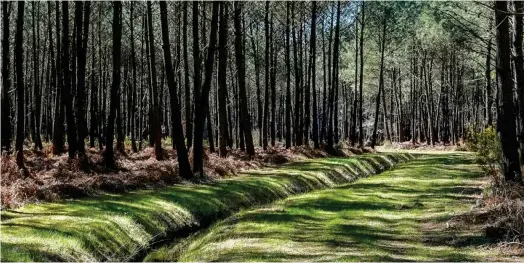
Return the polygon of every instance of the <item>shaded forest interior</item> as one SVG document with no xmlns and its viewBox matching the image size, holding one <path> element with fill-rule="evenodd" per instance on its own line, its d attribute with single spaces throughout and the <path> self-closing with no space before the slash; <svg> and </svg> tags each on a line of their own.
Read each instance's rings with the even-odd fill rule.
<svg viewBox="0 0 524 263">
<path fill-rule="evenodd" d="M 344 150 L 361 151 L 382 144 L 399 143 L 407 145 L 459 145 L 472 133 L 494 126 L 499 133 L 504 159 L 505 180 L 521 182 L 519 151 L 524 150 L 524 120 L 523 1 L 471 2 L 434 1 L 414 2 L 369 2 L 365 1 L 309 2 L 88 2 L 10 2 L 2 1 L 1 136 L 3 186 L 9 186 L 40 174 L 52 173 L 55 179 L 66 170 L 90 174 L 129 170 L 138 163 L 145 172 L 158 161 L 168 174 L 190 180 L 203 178 L 206 167 L 226 165 L 224 160 L 236 158 L 225 171 L 243 166 L 285 162 L 286 157 L 268 156 L 279 153 L 312 157 L 341 154 Z"/>
</svg>

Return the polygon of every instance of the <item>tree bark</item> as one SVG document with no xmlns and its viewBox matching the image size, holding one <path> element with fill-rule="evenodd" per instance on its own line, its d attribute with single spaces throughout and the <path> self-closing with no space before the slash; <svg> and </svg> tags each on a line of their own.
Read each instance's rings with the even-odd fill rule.
<svg viewBox="0 0 524 263">
<path fill-rule="evenodd" d="M 268 145 L 268 134 L 269 114 L 270 116 L 269 109 L 269 101 L 270 79 L 270 66 L 271 62 L 270 57 L 270 36 L 269 13 L 270 3 L 269 1 L 265 3 L 265 15 L 264 19 L 265 39 L 265 92 L 264 97 L 263 120 L 262 127 L 263 125 L 262 131 L 263 129 L 262 136 L 263 134 L 262 143 L 263 149 L 266 150 Z"/>
<path fill-rule="evenodd" d="M 198 1 L 194 1 L 192 9 L 193 23 L 192 27 L 193 35 L 193 60 L 194 70 L 193 82 L 194 86 L 193 97 L 194 105 L 196 106 L 198 98 L 200 97 L 200 88 L 201 84 L 200 73 L 200 69 L 201 65 L 200 60 L 200 50 L 199 29 L 198 18 L 199 14 L 198 9 Z M 191 139 L 193 139 L 193 134 L 188 132 L 188 148 L 191 148 L 192 144 Z M 191 118 L 191 123 L 188 123 L 188 131 L 190 127 L 192 132 L 192 125 L 193 120 Z M 194 116 L 196 116 L 196 110 L 198 109 L 194 106 Z"/>
<path fill-rule="evenodd" d="M 242 2 L 235 2 L 235 17 L 234 21 L 235 33 L 235 52 L 236 62 L 238 74 L 239 94 L 240 100 L 240 109 L 242 112 L 241 116 L 242 118 L 242 128 L 244 135 L 246 147 L 246 151 L 249 156 L 254 156 L 255 153 L 251 131 L 251 126 L 250 117 L 248 109 L 248 104 L 246 91 L 245 74 L 245 60 L 243 50 L 243 42 L 242 35 L 244 34 L 241 22 L 242 12 Z"/>
<path fill-rule="evenodd" d="M 187 16 L 188 10 L 188 2 L 183 2 L 183 31 L 182 35 L 183 39 L 183 49 L 184 71 L 184 86 L 185 90 L 184 94 L 185 100 L 185 124 L 187 139 L 187 147 L 190 148 L 192 141 L 192 120 L 191 101 L 190 86 L 189 67 L 187 41 L 187 32 L 188 20 Z"/>
<path fill-rule="evenodd" d="M 521 156 L 521 162 L 524 162 L 524 66 L 523 43 L 523 25 L 524 23 L 522 14 L 518 15 L 515 15 L 515 21 L 514 44 L 514 48 L 516 55 L 514 58 L 514 62 L 516 77 L 517 91 L 519 103 L 519 113 L 521 122 L 520 129 L 519 139 Z M 524 11 L 524 2 L 520 1 L 513 1 L 516 12 L 521 13 Z"/>
<path fill-rule="evenodd" d="M 509 32 L 509 20 L 507 16 L 508 6 L 508 1 L 495 1 L 495 15 L 497 27 L 496 31 L 497 49 L 497 74 L 499 77 L 498 81 L 502 91 L 502 104 L 500 121 L 505 124 L 500 126 L 500 134 L 503 156 L 503 165 L 504 177 L 507 182 L 515 182 L 522 183 L 522 179 L 516 139 L 516 129 L 515 118 L 513 110 L 513 83 L 511 77 L 511 67 L 510 54 L 511 46 Z"/>
<path fill-rule="evenodd" d="M 174 137 L 173 139 L 176 146 L 177 158 L 179 165 L 179 174 L 184 178 L 191 179 L 193 176 L 189 162 L 187 150 L 185 146 L 185 141 L 182 126 L 182 122 L 181 113 L 176 86 L 173 68 L 172 66 L 168 25 L 167 18 L 167 3 L 164 1 L 160 1 L 161 22 L 165 69 L 168 87 L 170 94 L 171 116 L 171 120 L 174 133 Z"/>
<path fill-rule="evenodd" d="M 8 10 L 11 4 L 11 3 L 5 1 L 1 3 L 2 7 L 2 70 L 2 76 L 1 101 L 2 105 L 1 109 L 2 113 L 1 118 L 1 142 L 2 148 L 0 151 L 5 149 L 8 153 L 10 151 L 12 135 L 11 114 L 11 100 L 8 93 L 10 89 L 9 66 L 10 58 L 9 53 L 9 28 L 10 30 L 9 21 L 9 14 Z"/>
<path fill-rule="evenodd" d="M 77 113 L 78 139 L 78 148 L 79 156 L 85 168 L 87 168 L 87 158 L 85 155 L 85 145 L 84 141 L 87 135 L 87 125 L 85 117 L 86 111 L 86 91 L 85 86 L 86 64 L 86 60 L 88 40 L 89 31 L 90 11 L 91 2 L 85 2 L 85 4 L 80 4 L 80 2 L 75 2 L 75 8 L 79 9 L 79 13 L 84 15 L 83 18 L 83 33 L 82 30 L 82 15 L 79 19 L 79 22 L 77 30 L 77 48 L 79 49 L 77 70 L 78 70 L 77 76 L 78 80 L 76 109 Z"/>
<path fill-rule="evenodd" d="M 155 56 L 155 51 L 153 31 L 152 12 L 152 6 L 151 2 L 147 2 L 147 9 L 148 37 L 150 56 L 150 80 L 152 92 L 152 100 L 153 114 L 149 117 L 153 119 L 151 122 L 153 127 L 149 128 L 153 130 L 154 138 L 155 156 L 157 160 L 163 159 L 163 150 L 161 144 L 162 131 L 160 125 L 160 120 L 161 116 L 160 107 L 158 100 L 158 95 L 157 78 L 155 66 L 156 61 Z"/>
<path fill-rule="evenodd" d="M 219 43 L 218 82 L 218 101 L 219 111 L 218 109 L 219 117 L 219 157 L 227 157 L 227 146 L 229 138 L 228 128 L 227 105 L 227 99 L 228 95 L 227 86 L 227 58 L 228 52 L 227 47 L 228 39 L 227 41 L 228 31 L 228 2 L 221 3 L 220 14 Z"/>
<path fill-rule="evenodd" d="M 197 101 L 195 105 L 195 117 L 194 121 L 195 125 L 193 157 L 193 172 L 202 176 L 204 175 L 203 164 L 203 154 L 204 152 L 203 145 L 204 127 L 207 114 L 209 110 L 209 96 L 211 85 L 214 61 L 214 54 L 217 36 L 218 18 L 219 8 L 220 2 L 213 2 L 212 17 L 210 35 L 207 54 L 207 57 L 205 65 L 205 77 L 201 92 L 198 94 Z M 198 75 L 194 80 L 198 79 Z"/>
<path fill-rule="evenodd" d="M 65 1 L 66 2 L 62 2 L 62 63 L 61 61 L 63 81 L 62 86 L 62 100 L 65 105 L 66 113 L 67 132 L 68 148 L 69 158 L 74 158 L 77 151 L 77 138 L 75 121 L 73 112 L 72 101 L 71 84 L 69 62 L 70 58 L 69 49 L 69 3 Z"/>
<path fill-rule="evenodd" d="M 37 10 L 37 3 L 33 1 L 32 6 L 32 21 L 33 51 L 32 49 L 33 57 L 33 100 L 31 103 L 33 104 L 32 113 L 31 111 L 34 133 L 34 137 L 35 149 L 43 150 L 43 145 L 42 145 L 40 128 L 41 126 L 41 90 L 39 78 L 40 71 L 39 68 L 39 48 L 40 48 L 37 44 L 37 29 L 39 34 L 39 23 L 35 19 L 35 14 Z"/>
<path fill-rule="evenodd" d="M 319 141 L 318 120 L 317 91 L 316 93 L 316 32 L 317 2 L 312 2 L 311 30 L 311 42 L 310 46 L 311 52 L 310 56 L 311 78 L 311 89 L 313 93 L 313 128 L 312 137 L 315 149 L 319 149 L 320 147 Z"/>
<path fill-rule="evenodd" d="M 104 160 L 107 168 L 115 168 L 115 162 L 113 146 L 114 136 L 114 122 L 118 105 L 118 95 L 121 79 L 121 46 L 122 24 L 122 2 L 113 2 L 113 19 L 112 23 L 113 37 L 113 48 L 112 52 L 113 58 L 112 82 L 110 94 L 109 116 L 107 121 L 106 140 L 107 140 L 106 147 L 104 154 Z"/>
<path fill-rule="evenodd" d="M 270 53 L 273 53 L 272 60 L 272 66 L 270 70 L 271 80 L 270 79 L 271 85 L 271 125 L 270 123 L 271 129 L 271 146 L 275 147 L 276 133 L 276 122 L 277 124 L 276 115 L 277 110 L 276 105 L 276 81 L 277 59 L 277 52 L 275 52 L 275 48 L 276 44 L 273 38 L 274 33 L 273 26 L 273 14 L 271 14 L 270 23 L 270 42 L 272 43 Z"/>
<path fill-rule="evenodd" d="M 24 51 L 23 46 L 24 13 L 24 3 L 25 2 L 21 1 L 17 3 L 18 10 L 17 11 L 17 17 L 15 37 L 15 50 L 14 48 L 15 56 L 16 82 L 17 98 L 17 104 L 18 110 L 17 115 L 17 130 L 15 150 L 16 150 L 16 162 L 19 168 L 25 170 L 23 156 L 23 148 L 25 125 L 24 126 L 25 107 L 24 109 L 25 103 L 23 67 L 23 55 Z"/>
<path fill-rule="evenodd" d="M 61 57 L 60 29 L 60 3 L 55 1 L 56 9 L 56 13 L 55 17 L 56 27 L 57 52 L 56 61 L 56 81 L 57 79 L 56 88 L 55 111 L 54 123 L 53 154 L 61 154 L 64 150 L 64 130 L 65 130 L 63 121 L 64 115 L 64 107 L 62 93 L 63 78 L 62 74 L 61 61 L 60 57 Z"/>
<path fill-rule="evenodd" d="M 285 52 L 286 74 L 286 103 L 285 101 L 286 114 L 285 118 L 286 120 L 286 130 L 285 135 L 286 141 L 285 146 L 288 150 L 291 146 L 291 86 L 291 74 L 290 51 L 290 28 L 289 30 L 290 24 L 290 2 L 286 2 L 286 35 Z"/>
<path fill-rule="evenodd" d="M 359 147 L 364 148 L 364 141 L 363 120 L 363 76 L 364 60 L 363 56 L 364 54 L 363 50 L 364 46 L 364 39 L 365 17 L 365 3 L 363 0 L 362 5 L 361 18 L 360 37 L 359 42 L 360 62 L 360 66 L 359 89 Z"/>
<path fill-rule="evenodd" d="M 380 44 L 381 52 L 380 67 L 379 84 L 379 88 L 378 93 L 376 99 L 375 116 L 374 121 L 373 132 L 371 142 L 371 147 L 373 150 L 376 144 L 377 130 L 378 122 L 380 107 L 380 103 L 381 93 L 383 92 L 384 80 L 383 72 L 384 70 L 384 61 L 386 38 L 386 20 L 387 14 L 384 14 L 384 15 L 382 23 L 381 46 Z"/>
</svg>

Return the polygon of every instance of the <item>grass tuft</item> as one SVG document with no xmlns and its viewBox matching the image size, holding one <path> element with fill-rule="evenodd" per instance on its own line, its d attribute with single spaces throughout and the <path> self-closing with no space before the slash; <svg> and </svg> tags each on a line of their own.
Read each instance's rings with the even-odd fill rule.
<svg viewBox="0 0 524 263">
<path fill-rule="evenodd" d="M 18 209 L 1 211 L 1 261 L 127 261 L 138 260 L 155 244 L 159 244 L 184 233 L 189 234 L 243 208 L 265 204 L 293 195 L 313 190 L 326 188 L 353 181 L 358 178 L 376 173 L 399 162 L 412 159 L 413 155 L 396 153 L 394 154 L 373 154 L 342 158 L 311 159 L 267 169 L 245 172 L 234 178 L 221 180 L 203 185 L 180 185 L 151 190 L 142 190 L 120 194 L 105 194 L 98 197 L 53 203 L 27 205 Z"/>
<path fill-rule="evenodd" d="M 145 257 L 150 261 L 315 261 L 462 261 L 523 261 L 522 257 L 518 258 L 506 257 L 496 249 L 488 249 L 485 245 L 489 243 L 480 229 L 464 229 L 454 225 L 453 216 L 468 210 L 482 194 L 482 170 L 475 163 L 473 154 L 456 153 L 444 155 L 426 155 L 404 164 L 393 170 L 349 184 L 288 198 L 266 206 L 242 211 L 179 243 L 161 248 Z M 370 169 L 379 169 L 378 164 L 366 162 Z"/>
</svg>

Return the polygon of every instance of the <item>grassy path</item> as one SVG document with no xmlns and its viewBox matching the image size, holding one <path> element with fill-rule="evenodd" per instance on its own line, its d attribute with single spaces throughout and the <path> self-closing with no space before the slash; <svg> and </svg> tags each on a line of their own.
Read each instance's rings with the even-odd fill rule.
<svg viewBox="0 0 524 263">
<path fill-rule="evenodd" d="M 360 177 L 375 174 L 400 162 L 412 159 L 411 154 L 368 154 L 343 158 L 312 159 L 271 168 L 245 172 L 233 178 L 221 180 L 206 185 L 177 185 L 159 189 L 143 190 L 122 194 L 108 194 L 97 197 L 54 203 L 28 205 L 16 210 L 0 211 L 1 222 L 0 261 L 127 261 L 141 259 L 140 254 L 162 241 L 189 234 L 241 209 L 270 203 L 294 195 L 351 182 Z"/>
<path fill-rule="evenodd" d="M 478 261 L 511 260 L 480 246 L 487 242 L 479 231 L 468 231 L 446 227 L 449 219 L 454 215 L 468 211 L 481 191 L 479 177 L 483 174 L 474 162 L 472 155 L 455 153 L 444 155 L 426 155 L 404 164 L 393 170 L 335 188 L 313 192 L 288 198 L 265 207 L 240 212 L 205 231 L 169 248 L 165 247 L 149 255 L 146 259 L 167 261 L 177 259 L 181 261 L 388 261 Z"/>
</svg>

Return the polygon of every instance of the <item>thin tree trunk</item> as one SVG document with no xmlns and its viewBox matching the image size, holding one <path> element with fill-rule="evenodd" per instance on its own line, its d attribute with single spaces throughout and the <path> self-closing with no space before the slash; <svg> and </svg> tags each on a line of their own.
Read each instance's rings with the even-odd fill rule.
<svg viewBox="0 0 524 263">
<path fill-rule="evenodd" d="M 242 112 L 241 116 L 242 118 L 242 128 L 244 135 L 246 147 L 246 151 L 249 156 L 254 156 L 255 153 L 251 131 L 251 126 L 250 117 L 248 109 L 248 104 L 246 91 L 245 74 L 245 60 L 243 50 L 243 42 L 242 35 L 244 34 L 243 29 L 241 24 L 242 8 L 242 2 L 235 2 L 235 17 L 234 21 L 235 33 L 235 53 L 237 69 L 238 73 L 238 77 L 240 104 L 240 109 Z"/>
<path fill-rule="evenodd" d="M 149 50 L 150 68 L 150 80 L 152 92 L 152 102 L 153 112 L 152 117 L 150 114 L 151 122 L 153 127 L 149 128 L 153 130 L 154 138 L 155 156 L 157 160 L 163 159 L 163 150 L 161 145 L 161 141 L 162 131 L 160 125 L 160 120 L 161 116 L 159 103 L 158 100 L 158 94 L 157 79 L 155 65 L 156 61 L 155 56 L 155 51 L 153 31 L 152 12 L 152 3 L 147 1 L 147 12 L 148 34 Z"/>
<path fill-rule="evenodd" d="M 364 54 L 363 50 L 364 46 L 364 39 L 365 17 L 365 3 L 363 0 L 362 5 L 361 18 L 360 37 L 359 42 L 360 62 L 360 66 L 359 89 L 359 147 L 364 148 L 364 141 L 363 120 L 363 76 L 364 60 L 363 56 Z"/>
<path fill-rule="evenodd" d="M 270 57 L 270 34 L 269 17 L 269 13 L 270 3 L 268 0 L 265 5 L 265 16 L 264 20 L 265 38 L 265 92 L 264 96 L 263 121 L 262 126 L 263 124 L 263 129 L 262 136 L 263 134 L 262 143 L 263 149 L 266 150 L 268 145 L 268 137 L 269 111 L 269 101 L 270 79 L 270 66 L 271 62 Z"/>
<path fill-rule="evenodd" d="M 168 26 L 167 17 L 168 17 L 167 10 L 167 3 L 164 1 L 160 1 L 161 22 L 165 69 L 168 87 L 170 92 L 171 118 L 171 123 L 174 133 L 174 141 L 176 146 L 177 158 L 179 165 L 179 174 L 184 178 L 191 179 L 193 176 L 189 162 L 187 150 L 185 146 L 185 141 L 182 126 L 182 122 L 181 113 L 176 86 L 173 68 L 172 66 Z"/>
<path fill-rule="evenodd" d="M 88 168 L 87 158 L 85 155 L 85 145 L 84 141 L 87 134 L 87 125 L 85 117 L 86 111 L 86 91 L 85 86 L 86 64 L 87 47 L 89 31 L 90 11 L 91 2 L 85 2 L 85 5 L 75 1 L 75 8 L 79 9 L 79 13 L 84 15 L 83 18 L 83 29 L 82 26 L 82 15 L 79 19 L 79 22 L 77 30 L 77 48 L 79 49 L 77 70 L 78 70 L 77 76 L 78 80 L 76 109 L 78 132 L 78 147 L 79 157 L 81 160 L 84 169 Z"/>
<path fill-rule="evenodd" d="M 189 67 L 187 41 L 187 29 L 188 23 L 187 19 L 188 7 L 188 2 L 183 2 L 183 31 L 182 35 L 183 39 L 183 49 L 184 71 L 184 86 L 185 90 L 184 94 L 185 98 L 185 124 L 187 139 L 187 147 L 190 148 L 192 141 L 192 120 L 191 103 L 190 84 L 189 71 Z"/>
<path fill-rule="evenodd" d="M 70 77 L 69 60 L 70 59 L 69 54 L 69 6 L 67 1 L 62 2 L 62 63 L 61 61 L 63 81 L 62 88 L 62 99 L 65 106 L 66 112 L 67 132 L 68 148 L 69 158 L 74 158 L 77 151 L 77 139 L 75 123 L 72 104 L 71 83 Z"/>
<path fill-rule="evenodd" d="M 219 108 L 218 112 L 219 116 L 219 157 L 227 157 L 227 146 L 229 138 L 227 112 L 227 99 L 228 95 L 227 88 L 227 58 L 228 52 L 227 47 L 228 39 L 227 41 L 228 31 L 228 2 L 222 2 L 220 10 L 220 17 L 219 40 L 218 85 L 218 103 Z"/>
<path fill-rule="evenodd" d="M 384 80 L 383 74 L 384 68 L 384 58 L 386 38 L 386 20 L 387 14 L 384 14 L 382 25 L 383 26 L 382 30 L 381 41 L 381 54 L 380 65 L 379 86 L 379 90 L 376 99 L 375 116 L 374 121 L 373 132 L 371 142 L 371 148 L 375 149 L 374 148 L 376 144 L 377 130 L 378 122 L 380 107 L 380 103 L 381 93 L 383 92 Z"/>
<path fill-rule="evenodd" d="M 357 117 L 358 95 L 357 85 L 358 77 L 358 60 L 359 56 L 358 39 L 358 18 L 355 19 L 357 19 L 355 23 L 355 63 L 354 90 L 354 99 L 352 105 L 352 111 L 350 129 L 350 136 L 351 146 L 355 146 L 357 139 L 356 129 L 357 123 Z"/>
<path fill-rule="evenodd" d="M 131 52 L 132 74 L 132 78 L 131 103 L 130 110 L 131 108 L 130 117 L 131 143 L 132 151 L 136 153 L 138 151 L 136 143 L 136 135 L 135 133 L 136 129 L 135 124 L 136 126 L 136 111 L 137 89 L 137 76 L 135 48 L 134 28 L 133 24 L 134 18 L 134 2 L 130 2 L 130 14 L 129 18 L 130 26 L 130 36 Z"/>
<path fill-rule="evenodd" d="M 15 150 L 16 150 L 16 162 L 18 167 L 25 170 L 23 156 L 23 148 L 25 125 L 24 126 L 25 104 L 24 84 L 23 67 L 23 40 L 24 18 L 24 6 L 25 2 L 21 1 L 17 3 L 18 10 L 17 11 L 17 17 L 15 37 L 15 50 L 14 48 L 15 56 L 16 82 L 17 98 L 17 104 L 18 110 L 17 115 L 17 130 Z"/>
<path fill-rule="evenodd" d="M 9 21 L 9 14 L 8 10 L 11 4 L 11 3 L 5 1 L 1 3 L 2 7 L 2 70 L 2 74 L 1 101 L 2 105 L 1 110 L 2 111 L 1 118 L 1 142 L 2 148 L 0 151 L 4 149 L 8 152 L 10 151 L 12 135 L 11 114 L 11 100 L 8 93 L 10 89 L 9 66 L 10 59 L 9 52 L 9 28 L 10 30 Z"/>
<path fill-rule="evenodd" d="M 37 33 L 36 31 L 40 28 L 39 24 L 35 19 L 35 14 L 37 10 L 37 3 L 33 1 L 32 6 L 32 19 L 33 53 L 33 101 L 31 102 L 33 105 L 31 112 L 33 125 L 35 149 L 43 149 L 40 132 L 41 110 L 41 92 L 39 79 L 38 75 L 40 74 L 39 65 L 39 46 L 37 46 Z"/>
<path fill-rule="evenodd" d="M 291 148 L 291 87 L 290 89 L 291 83 L 291 74 L 290 51 L 290 28 L 289 30 L 290 24 L 290 2 L 286 2 L 286 39 L 285 52 L 286 74 L 286 101 L 285 105 L 286 111 L 285 115 L 286 121 L 286 130 L 285 135 L 286 141 L 285 145 L 286 149 Z"/>
<path fill-rule="evenodd" d="M 91 50 L 92 54 L 91 63 L 91 76 L 90 80 L 91 84 L 90 99 L 90 129 L 89 133 L 90 137 L 90 147 L 95 148 L 95 136 L 97 132 L 98 128 L 98 87 L 96 86 L 95 75 L 96 56 L 94 43 L 95 41 L 94 35 L 95 29 L 91 30 Z"/>
<path fill-rule="evenodd" d="M 110 97 L 109 116 L 107 121 L 106 138 L 107 142 L 104 154 L 104 160 L 107 168 L 115 168 L 115 161 L 113 148 L 114 134 L 114 120 L 116 116 L 117 107 L 119 107 L 118 103 L 118 95 L 121 79 L 121 52 L 122 18 L 122 2 L 113 2 L 113 19 L 112 23 L 113 37 L 113 48 L 112 52 L 113 58 L 112 83 L 110 93 Z M 150 12 L 150 2 L 148 2 L 148 8 Z"/>
<path fill-rule="evenodd" d="M 271 125 L 270 131 L 271 135 L 271 146 L 274 147 L 276 138 L 276 122 L 277 124 L 276 115 L 277 110 L 276 105 L 276 81 L 277 59 L 277 52 L 275 51 L 276 41 L 273 40 L 274 31 L 273 28 L 273 14 L 271 14 L 270 23 L 270 42 L 272 43 L 270 53 L 273 53 L 272 60 L 272 66 L 270 70 L 271 80 L 270 79 L 271 85 Z"/>
<path fill-rule="evenodd" d="M 316 22 L 317 2 L 312 2 L 312 6 L 311 29 L 311 42 L 310 46 L 311 50 L 310 58 L 311 72 L 311 89 L 313 93 L 313 132 L 312 137 L 315 150 L 320 148 L 319 140 L 318 127 L 318 108 L 317 103 L 316 80 Z"/>
<path fill-rule="evenodd" d="M 214 61 L 214 52 L 216 43 L 218 22 L 219 2 L 213 2 L 212 18 L 209 42 L 206 62 L 205 65 L 205 80 L 200 94 L 198 94 L 197 101 L 195 105 L 195 120 L 194 118 L 195 127 L 193 157 L 193 172 L 202 176 L 204 175 L 203 164 L 203 152 L 204 154 L 203 144 L 204 128 L 206 116 L 209 110 L 209 96 L 211 85 Z M 198 77 L 194 80 L 198 79 Z"/>
</svg>

